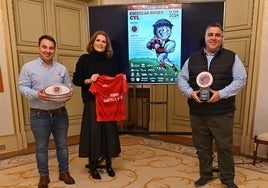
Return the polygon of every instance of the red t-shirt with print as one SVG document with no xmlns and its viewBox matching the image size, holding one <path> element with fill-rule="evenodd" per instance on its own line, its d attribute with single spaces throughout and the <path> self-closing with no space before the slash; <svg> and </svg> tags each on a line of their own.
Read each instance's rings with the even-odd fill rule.
<svg viewBox="0 0 268 188">
<path fill-rule="evenodd" d="M 127 116 L 126 113 L 126 106 L 125 95 L 128 89 L 128 86 L 126 81 L 124 78 L 123 74 L 118 74 L 114 77 L 113 77 L 106 75 L 99 76 L 97 80 L 90 85 L 89 91 L 95 95 L 96 99 L 96 110 L 97 120 L 98 122 L 105 121 L 118 121 L 125 120 Z"/>
</svg>

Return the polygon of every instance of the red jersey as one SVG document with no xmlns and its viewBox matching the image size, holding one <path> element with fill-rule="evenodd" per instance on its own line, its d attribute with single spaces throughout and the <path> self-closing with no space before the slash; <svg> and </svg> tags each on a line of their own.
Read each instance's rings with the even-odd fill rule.
<svg viewBox="0 0 268 188">
<path fill-rule="evenodd" d="M 108 76 L 107 75 L 99 76 L 97 80 L 96 81 L 92 83 L 89 89 L 90 92 L 95 95 L 96 99 L 96 110 L 97 120 L 98 122 L 105 121 L 118 121 L 125 120 L 126 118 L 126 107 L 125 94 L 128 90 L 128 86 L 126 81 L 123 76 L 123 74 L 118 74 L 114 77 Z"/>
</svg>

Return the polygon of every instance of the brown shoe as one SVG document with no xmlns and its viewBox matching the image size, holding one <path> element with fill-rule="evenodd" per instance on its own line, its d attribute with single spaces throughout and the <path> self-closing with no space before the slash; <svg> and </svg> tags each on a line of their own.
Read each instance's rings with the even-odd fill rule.
<svg viewBox="0 0 268 188">
<path fill-rule="evenodd" d="M 60 173 L 59 176 L 59 180 L 64 181 L 65 184 L 75 184 L 75 180 L 70 176 L 69 172 L 63 172 L 65 173 Z"/>
<path fill-rule="evenodd" d="M 40 176 L 38 187 L 39 188 L 48 188 L 48 185 L 50 182 L 49 176 Z"/>
</svg>

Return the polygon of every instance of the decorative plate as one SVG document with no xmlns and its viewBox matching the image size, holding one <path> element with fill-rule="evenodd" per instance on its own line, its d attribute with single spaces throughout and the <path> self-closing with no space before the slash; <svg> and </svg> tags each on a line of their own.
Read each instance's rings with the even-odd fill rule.
<svg viewBox="0 0 268 188">
<path fill-rule="evenodd" d="M 208 87 L 212 84 L 213 80 L 213 78 L 211 74 L 212 73 L 206 72 L 208 71 L 204 71 L 200 73 L 199 73 L 196 79 L 197 85 L 200 87 L 204 88 Z"/>
</svg>

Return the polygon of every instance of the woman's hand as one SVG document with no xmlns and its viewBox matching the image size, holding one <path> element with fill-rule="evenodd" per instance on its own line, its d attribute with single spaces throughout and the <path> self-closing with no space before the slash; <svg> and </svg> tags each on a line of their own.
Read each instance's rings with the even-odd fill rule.
<svg viewBox="0 0 268 188">
<path fill-rule="evenodd" d="M 93 74 L 90 79 L 91 79 L 92 82 L 95 82 L 99 76 L 99 74 Z"/>
<path fill-rule="evenodd" d="M 89 79 L 85 79 L 84 82 L 86 85 L 91 84 L 91 83 L 96 81 L 99 75 L 100 74 L 93 74 Z"/>
</svg>

